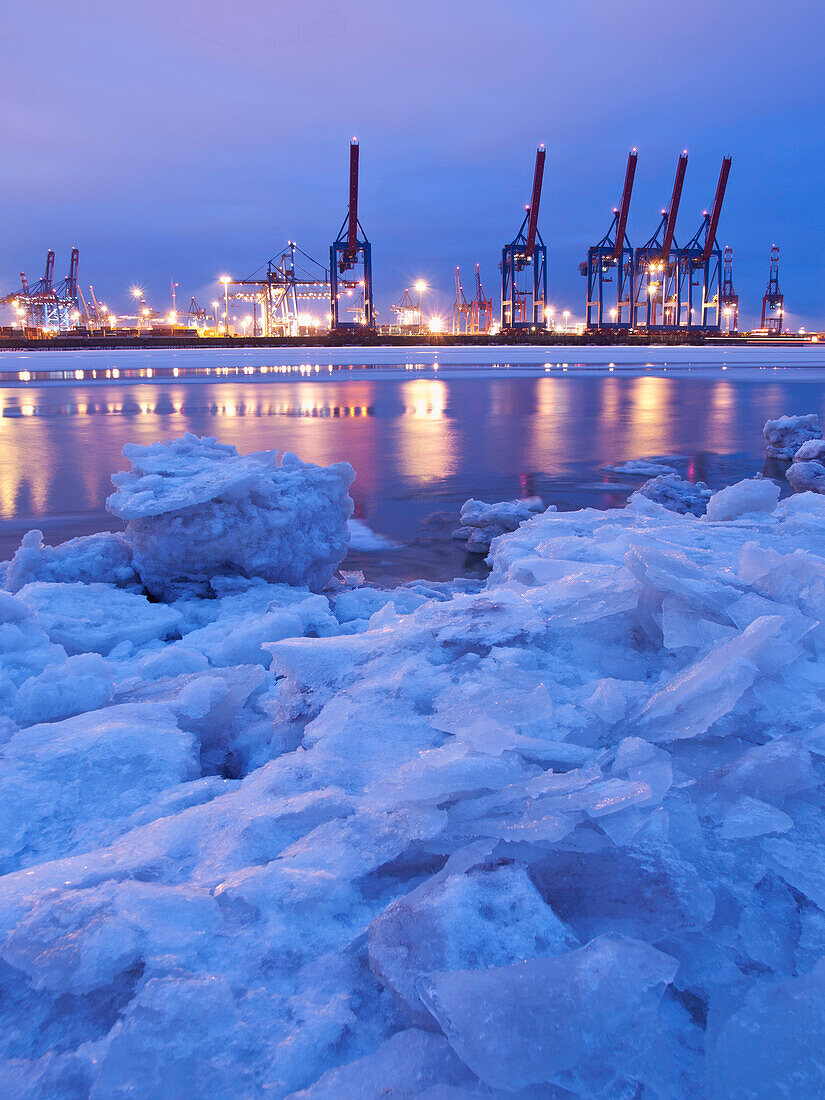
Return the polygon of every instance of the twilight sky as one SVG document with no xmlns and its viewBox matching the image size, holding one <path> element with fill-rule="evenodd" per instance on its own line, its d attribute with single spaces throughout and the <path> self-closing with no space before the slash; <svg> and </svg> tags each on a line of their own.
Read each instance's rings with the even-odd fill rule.
<svg viewBox="0 0 825 1100">
<path fill-rule="evenodd" d="M 722 154 L 731 153 L 733 164 L 718 240 L 735 248 L 735 279 L 744 324 L 752 323 L 760 308 L 772 242 L 782 249 L 781 283 L 791 327 L 825 325 L 823 290 L 825 155 L 823 142 L 825 6 L 815 0 L 699 0 L 677 4 L 670 0 L 322 0 L 195 0 L 187 5 L 158 0 L 27 0 L 3 9 L 0 77 L 3 145 L 0 294 L 16 288 L 20 268 L 39 278 L 49 246 L 57 251 L 57 278 L 66 273 L 71 245 L 81 248 L 81 282 L 114 308 L 127 309 L 129 286 L 139 282 L 156 308 L 169 308 L 169 280 L 180 283 L 178 305 L 194 294 L 204 305 L 218 295 L 217 275 L 247 276 L 290 238 L 323 262 L 346 211 L 348 142 L 353 134 L 361 139 L 361 221 L 372 242 L 379 321 L 390 321 L 389 304 L 419 277 L 435 288 L 424 308 L 451 303 L 453 268 L 459 263 L 469 291 L 475 261 L 494 300 L 501 245 L 515 235 L 529 194 L 536 143 L 549 147 L 540 228 L 549 249 L 550 302 L 581 316 L 585 287 L 576 265 L 604 233 L 620 194 L 628 148 L 636 144 L 640 154 L 628 232 L 634 245 L 647 240 L 668 200 L 678 153 L 685 146 L 691 155 L 676 236 L 686 241 L 712 199 Z"/>
</svg>

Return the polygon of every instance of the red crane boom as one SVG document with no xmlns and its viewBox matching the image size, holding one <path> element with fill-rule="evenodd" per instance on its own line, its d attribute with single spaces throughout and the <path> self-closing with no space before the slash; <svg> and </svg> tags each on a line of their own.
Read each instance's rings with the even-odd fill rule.
<svg viewBox="0 0 825 1100">
<path fill-rule="evenodd" d="M 350 150 L 349 215 L 347 248 L 345 257 L 348 262 L 354 262 L 357 255 L 358 211 L 359 154 L 359 144 L 357 139 L 352 139 Z"/>
<path fill-rule="evenodd" d="M 669 257 L 672 244 L 688 159 L 687 151 L 680 155 L 671 199 L 668 211 L 661 254 L 661 258 L 666 261 Z"/>
<path fill-rule="evenodd" d="M 536 239 L 541 192 L 546 152 L 545 146 L 542 144 L 537 148 L 532 195 L 529 210 L 529 218 L 524 255 L 528 260 L 532 257 Z"/>
<path fill-rule="evenodd" d="M 701 259 L 704 264 L 709 259 L 714 247 L 717 230 L 731 165 L 731 157 L 726 155 L 723 159 L 716 191 L 708 225 L 704 248 Z"/>
<path fill-rule="evenodd" d="M 619 210 L 612 259 L 618 261 L 622 254 L 623 249 L 632 191 L 635 175 L 637 159 L 637 152 L 634 148 L 629 154 L 621 203 Z"/>
<path fill-rule="evenodd" d="M 44 284 L 45 292 L 51 293 L 53 289 L 53 281 L 55 261 L 55 252 L 52 250 L 48 250 L 44 280 Z"/>
</svg>

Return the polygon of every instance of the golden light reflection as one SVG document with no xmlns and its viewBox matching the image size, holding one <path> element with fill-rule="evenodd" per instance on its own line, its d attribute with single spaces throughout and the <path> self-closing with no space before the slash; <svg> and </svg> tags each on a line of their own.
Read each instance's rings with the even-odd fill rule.
<svg viewBox="0 0 825 1100">
<path fill-rule="evenodd" d="M 401 385 L 405 414 L 398 422 L 399 467 L 405 476 L 420 483 L 432 482 L 450 474 L 457 464 L 458 454 L 453 424 L 445 415 L 448 391 L 446 384 L 440 381 L 420 379 L 407 381 Z"/>
</svg>

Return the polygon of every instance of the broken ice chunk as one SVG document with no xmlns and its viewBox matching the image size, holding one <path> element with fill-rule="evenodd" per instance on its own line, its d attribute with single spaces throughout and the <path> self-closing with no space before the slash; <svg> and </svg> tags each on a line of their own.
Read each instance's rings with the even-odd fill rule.
<svg viewBox="0 0 825 1100">
<path fill-rule="evenodd" d="M 673 471 L 651 477 L 637 492 L 641 495 L 675 513 L 684 515 L 689 513 L 698 517 L 705 513 L 708 501 L 711 496 L 711 490 L 702 482 L 693 483 L 683 479 Z M 630 497 L 630 503 L 634 503 L 637 493 Z"/>
<path fill-rule="evenodd" d="M 761 661 L 767 661 L 770 672 L 777 672 L 783 663 L 787 663 L 798 654 L 798 647 L 785 653 L 782 661 L 772 660 L 772 647 L 782 635 L 786 622 L 781 616 L 762 616 L 754 621 L 739 635 L 712 650 L 709 654 L 664 681 L 639 711 L 638 718 L 644 736 L 655 741 L 668 741 L 699 736 L 732 710 L 757 677 Z"/>
<path fill-rule="evenodd" d="M 27 532 L 9 565 L 6 582 L 9 591 L 16 592 L 25 585 L 36 581 L 102 583 L 125 584 L 136 583 L 138 579 L 132 566 L 132 547 L 122 533 L 102 532 L 69 540 L 55 547 L 44 545 L 42 532 L 36 529 Z"/>
<path fill-rule="evenodd" d="M 414 1027 L 395 1034 L 373 1052 L 345 1065 L 327 1071 L 312 1086 L 290 1095 L 290 1100 L 342 1100 L 346 1098 L 376 1100 L 380 1097 L 412 1098 L 430 1094 L 431 1087 L 439 1085 L 472 1087 L 476 1080 L 454 1053 L 443 1037 Z M 464 1090 L 459 1088 L 458 1096 L 465 1095 Z"/>
<path fill-rule="evenodd" d="M 237 574 L 321 590 L 345 556 L 350 538 L 347 522 L 354 505 L 347 492 L 355 476 L 351 466 L 344 462 L 325 467 L 302 463 L 295 455 L 285 453 L 278 465 L 274 451 L 240 455 L 235 447 L 187 433 L 182 439 L 148 446 L 126 445 L 123 454 L 131 461 L 131 470 L 113 475 L 117 491 L 106 501 L 109 512 L 128 521 L 126 535 L 134 548 L 134 565 L 148 591 L 162 599 L 211 594 L 210 582 L 214 576 Z"/>
<path fill-rule="evenodd" d="M 555 1084 L 579 1095 L 606 1094 L 631 1057 L 644 1054 L 654 1037 L 660 998 L 677 971 L 678 961 L 646 944 L 617 934 L 602 935 L 580 949 L 552 958 L 539 958 L 497 969 L 438 973 L 421 980 L 421 997 L 460 1058 L 491 1088 L 513 1091 L 535 1084 Z"/>
<path fill-rule="evenodd" d="M 799 449 L 807 440 L 822 439 L 823 433 L 816 413 L 795 416 L 782 416 L 774 420 L 767 420 L 762 431 L 767 444 L 766 454 L 770 458 L 791 460 Z"/>
<path fill-rule="evenodd" d="M 784 833 L 793 827 L 793 821 L 791 817 L 777 808 L 759 800 L 745 796 L 737 800 L 724 816 L 719 835 L 726 840 L 746 839 L 771 833 Z"/>
<path fill-rule="evenodd" d="M 52 641 L 63 645 L 69 654 L 96 652 L 105 655 L 124 640 L 138 646 L 153 639 L 165 639 L 175 634 L 183 620 L 181 613 L 167 606 L 151 603 L 145 597 L 104 584 L 34 582 L 21 589 L 17 596 L 36 612 L 38 620 Z"/>
<path fill-rule="evenodd" d="M 512 865 L 451 876 L 430 887 L 428 883 L 408 897 L 397 900 L 371 924 L 369 932 L 369 956 L 372 969 L 406 1011 L 412 1021 L 428 1026 L 429 1015 L 419 1000 L 417 988 L 418 979 L 434 971 L 494 968 L 537 956 L 559 955 L 577 944 L 576 938 L 543 900 L 522 866 Z"/>
<path fill-rule="evenodd" d="M 670 845 L 656 841 L 639 843 L 619 848 L 608 847 L 590 852 L 553 850 L 530 869 L 542 895 L 555 912 L 583 939 L 607 931 L 615 931 L 653 941 L 672 935 L 680 930 L 699 930 L 712 918 L 715 908 L 714 894 L 692 864 L 688 862 Z"/>
<path fill-rule="evenodd" d="M 825 1042 L 825 961 L 819 961 L 811 973 L 780 982 L 760 981 L 749 990 L 740 1008 L 724 1023 L 712 1042 L 708 1054 L 709 1100 L 747 1100 L 778 1097 L 813 1098 L 825 1095 L 825 1061 L 822 1053 Z"/>
<path fill-rule="evenodd" d="M 778 501 L 780 493 L 779 485 L 767 478 L 755 478 L 744 480 L 724 488 L 709 498 L 705 519 L 709 522 L 718 522 L 734 520 L 745 516 L 772 512 Z"/>
<path fill-rule="evenodd" d="M 819 784 L 819 779 L 813 767 L 810 754 L 800 741 L 790 738 L 778 738 L 763 745 L 755 746 L 747 750 L 735 761 L 723 770 L 720 779 L 721 784 L 731 790 L 744 793 L 761 800 L 775 800 L 816 788 Z"/>
</svg>

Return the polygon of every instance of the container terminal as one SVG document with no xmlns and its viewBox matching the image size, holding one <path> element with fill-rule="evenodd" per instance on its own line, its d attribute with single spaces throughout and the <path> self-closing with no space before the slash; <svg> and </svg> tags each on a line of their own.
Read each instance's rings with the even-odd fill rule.
<svg viewBox="0 0 825 1100">
<path fill-rule="evenodd" d="M 187 304 L 178 306 L 178 283 L 171 281 L 171 309 L 159 311 L 148 304 L 143 289 L 133 286 L 134 313 L 117 315 L 102 301 L 91 284 L 85 292 L 79 280 L 79 248 L 71 249 L 68 275 L 55 282 L 55 251 L 48 250 L 43 276 L 33 282 L 21 271 L 19 287 L 0 296 L 0 302 L 11 311 L 12 324 L 0 326 L 0 348 L 226 344 L 274 344 L 539 343 L 670 344 L 724 342 L 792 343 L 819 342 L 819 334 L 785 331 L 785 305 L 779 282 L 780 250 L 772 246 L 759 328 L 739 331 L 739 297 L 734 288 L 733 247 L 718 244 L 718 231 L 733 159 L 723 156 L 713 200 L 690 237 L 677 237 L 676 229 L 689 156 L 686 151 L 679 155 L 669 204 L 661 210 L 652 236 L 634 247 L 627 232 L 638 157 L 636 149 L 629 151 L 621 196 L 606 232 L 578 266 L 585 281 L 582 322 L 570 322 L 570 310 L 557 311 L 548 300 L 548 249 L 538 227 L 546 158 L 545 145 L 536 150 L 531 197 L 515 237 L 501 248 L 495 298 L 486 292 L 480 263 L 466 291 L 459 266 L 454 271 L 455 294 L 450 315 L 425 315 L 426 282 L 416 281 L 391 308 L 392 322 L 380 323 L 375 304 L 371 243 L 362 226 L 359 207 L 360 142 L 350 142 L 347 211 L 324 264 L 291 242 L 245 279 L 222 274 L 220 295 L 203 305 L 192 296 Z"/>
</svg>

